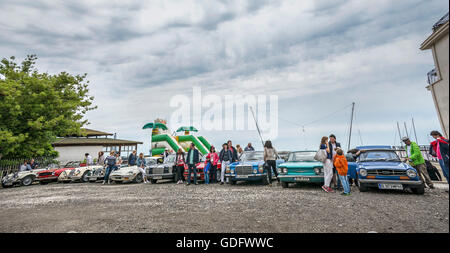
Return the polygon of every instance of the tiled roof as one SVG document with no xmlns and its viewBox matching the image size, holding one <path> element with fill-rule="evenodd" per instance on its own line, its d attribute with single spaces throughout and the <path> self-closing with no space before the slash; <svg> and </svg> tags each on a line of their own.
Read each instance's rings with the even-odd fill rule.
<svg viewBox="0 0 450 253">
<path fill-rule="evenodd" d="M 127 140 L 116 139 L 108 138 L 72 138 L 68 137 L 70 138 L 58 138 L 57 141 L 53 142 L 52 145 L 55 146 L 102 146 L 123 145 L 130 145 L 130 146 L 139 144 L 143 144 L 143 142 Z"/>
</svg>

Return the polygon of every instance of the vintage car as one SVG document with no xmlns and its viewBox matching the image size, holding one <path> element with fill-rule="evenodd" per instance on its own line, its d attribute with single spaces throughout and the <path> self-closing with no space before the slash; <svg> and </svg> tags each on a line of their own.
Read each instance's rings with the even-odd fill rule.
<svg viewBox="0 0 450 253">
<path fill-rule="evenodd" d="M 73 170 L 80 165 L 80 162 L 69 162 L 61 168 L 53 168 L 44 170 L 37 173 L 36 181 L 37 180 L 38 180 L 40 184 L 47 184 L 50 182 L 57 182 L 59 177 L 61 173 L 67 170 Z"/>
<path fill-rule="evenodd" d="M 102 169 L 103 167 L 104 166 L 95 165 L 89 166 L 85 166 L 85 164 L 80 164 L 73 170 L 66 170 L 62 172 L 58 178 L 58 182 L 65 182 L 63 183 L 72 182 L 77 182 L 75 181 L 84 182 L 88 182 L 89 178 L 92 174 L 92 173 L 98 169 Z M 74 166 L 76 165 L 75 163 Z"/>
<path fill-rule="evenodd" d="M 279 176 L 280 181 L 283 188 L 288 188 L 290 182 L 291 183 L 307 182 L 314 183 L 320 183 L 324 182 L 323 164 L 313 159 L 317 151 L 297 151 L 295 152 L 291 152 L 288 157 L 287 162 L 283 163 L 278 166 Z"/>
<path fill-rule="evenodd" d="M 100 180 L 103 181 L 104 179 L 106 165 L 105 167 L 101 166 L 102 167 L 96 167 L 88 177 L 89 178 L 89 182 L 94 183 Z M 156 164 L 159 157 L 145 157 L 147 167 Z M 126 167 L 126 165 L 122 165 L 122 167 Z"/>
<path fill-rule="evenodd" d="M 196 165 L 197 173 L 197 181 L 203 181 L 205 180 L 205 176 L 204 171 L 206 164 L 207 164 L 206 157 L 201 155 L 201 161 Z M 219 181 L 220 177 L 221 167 L 221 164 L 222 163 L 218 162 L 217 167 L 217 175 L 216 177 Z M 184 178 L 187 182 L 188 174 L 188 168 L 186 165 L 184 173 Z M 191 181 L 195 180 L 194 179 L 194 173 L 191 173 Z"/>
<path fill-rule="evenodd" d="M 143 182 L 143 176 L 141 172 L 136 165 L 134 166 L 122 165 L 117 169 L 112 172 L 111 173 L 109 177 L 110 180 L 117 183 L 128 182 L 140 183 Z"/>
<path fill-rule="evenodd" d="M 238 181 L 262 181 L 263 184 L 267 184 L 271 183 L 264 160 L 264 151 L 248 151 L 243 153 L 239 162 L 233 163 L 227 166 L 225 173 L 225 177 L 229 179 L 230 184 L 234 185 Z M 275 161 L 277 166 L 285 162 L 283 159 L 280 158 Z"/>
<path fill-rule="evenodd" d="M 359 150 L 363 150 L 356 161 L 357 166 L 356 169 L 356 184 L 361 192 L 367 191 L 369 188 L 373 188 L 395 190 L 403 190 L 409 188 L 414 194 L 424 194 L 424 184 L 421 180 L 416 170 L 408 164 L 402 162 L 395 151 L 384 147 L 380 148 L 372 147 L 370 149 L 366 149 L 363 147 L 358 147 Z"/>
<path fill-rule="evenodd" d="M 154 162 L 151 165 L 147 166 L 147 170 L 146 171 L 147 175 L 147 179 L 152 183 L 157 183 L 158 180 L 172 180 L 176 182 L 178 181 L 177 174 L 175 168 L 175 160 L 176 156 L 175 154 L 171 154 L 165 158 L 163 162 L 159 164 Z M 187 166 L 185 166 L 185 169 L 187 169 Z"/>
<path fill-rule="evenodd" d="M 48 169 L 51 168 L 57 167 L 57 165 L 50 165 L 45 168 L 37 168 L 33 170 L 19 172 L 11 173 L 3 177 L 1 182 L 3 188 L 6 188 L 14 186 L 14 185 L 27 186 L 31 185 L 36 179 L 37 175 L 37 173 Z"/>
</svg>

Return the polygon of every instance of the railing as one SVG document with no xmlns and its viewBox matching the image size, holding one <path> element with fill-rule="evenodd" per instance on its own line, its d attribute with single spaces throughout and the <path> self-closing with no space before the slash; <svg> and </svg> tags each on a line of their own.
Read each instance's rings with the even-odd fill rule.
<svg viewBox="0 0 450 253">
<path fill-rule="evenodd" d="M 438 81 L 439 79 L 437 74 L 436 69 L 434 69 L 430 71 L 427 74 L 428 80 L 428 84 L 430 84 L 430 85 Z"/>
<path fill-rule="evenodd" d="M 419 147 L 423 156 L 425 160 L 427 160 L 431 162 L 438 162 L 438 159 L 429 154 L 429 145 L 420 145 Z M 399 156 L 401 158 L 406 158 L 406 151 L 404 147 L 405 146 L 394 146 L 393 148 Z"/>
<path fill-rule="evenodd" d="M 20 168 L 20 167 L 25 161 L 29 161 L 31 159 L 23 158 L 15 158 L 13 159 L 1 159 L 0 162 L 0 180 L 4 176 L 8 174 L 18 172 Z M 55 157 L 39 157 L 34 159 L 37 164 L 39 168 L 44 168 L 50 164 L 54 163 L 58 163 L 55 161 Z"/>
</svg>

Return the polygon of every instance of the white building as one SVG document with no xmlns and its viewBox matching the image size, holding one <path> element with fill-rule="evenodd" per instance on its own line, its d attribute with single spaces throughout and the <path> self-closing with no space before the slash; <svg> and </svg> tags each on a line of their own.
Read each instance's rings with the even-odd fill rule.
<svg viewBox="0 0 450 253">
<path fill-rule="evenodd" d="M 52 145 L 59 154 L 57 160 L 63 164 L 72 161 L 83 161 L 85 158 L 85 153 L 89 153 L 95 160 L 98 156 L 98 151 L 104 151 L 107 156 L 112 149 L 120 153 L 122 158 L 127 158 L 132 151 L 137 149 L 137 144 L 143 144 L 142 142 L 118 139 L 114 138 L 108 138 L 108 136 L 113 136 L 113 134 L 89 129 L 82 129 L 83 136 L 71 136 L 58 138 Z"/>
<path fill-rule="evenodd" d="M 441 131 L 444 136 L 448 138 L 449 136 L 449 13 L 448 13 L 433 25 L 433 32 L 421 45 L 420 50 L 426 50 L 431 49 L 435 65 L 435 68 L 428 73 L 428 86 L 426 87 L 432 94 L 442 131 Z"/>
</svg>

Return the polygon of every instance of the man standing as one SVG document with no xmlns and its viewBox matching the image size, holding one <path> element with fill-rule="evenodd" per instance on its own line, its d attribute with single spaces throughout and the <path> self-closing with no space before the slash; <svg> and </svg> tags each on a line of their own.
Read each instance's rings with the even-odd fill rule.
<svg viewBox="0 0 450 253">
<path fill-rule="evenodd" d="M 440 132 L 436 131 L 433 131 L 429 134 L 436 140 L 430 143 L 429 153 L 434 157 L 438 158 L 440 166 L 447 181 L 448 183 L 449 181 L 449 141 L 443 138 L 443 137 Z"/>
<path fill-rule="evenodd" d="M 117 159 L 114 151 L 111 151 L 110 154 L 110 156 L 106 157 L 105 162 L 107 166 L 105 170 L 105 174 L 103 182 L 103 184 L 110 184 L 109 176 L 110 174 L 114 169 L 116 165 Z"/>
<path fill-rule="evenodd" d="M 329 145 L 330 151 L 332 155 L 332 159 L 331 160 L 333 164 L 333 171 L 332 184 L 333 184 L 335 189 L 337 189 L 339 186 L 340 181 L 339 180 L 337 177 L 337 171 L 335 166 L 334 165 L 334 160 L 336 156 L 338 147 L 339 148 L 341 148 L 341 144 L 336 141 L 336 136 L 333 134 L 332 133 L 329 137 Z"/>
<path fill-rule="evenodd" d="M 86 166 L 90 166 L 93 165 L 93 160 L 92 156 L 89 155 L 89 153 L 85 153 L 86 162 Z"/>
<path fill-rule="evenodd" d="M 230 139 L 227 143 L 228 148 L 230 151 L 232 155 L 230 162 L 231 163 L 237 162 L 239 160 L 238 157 L 238 153 L 236 149 L 232 146 L 232 142 Z"/>
<path fill-rule="evenodd" d="M 132 166 L 136 165 L 137 157 L 137 152 L 136 150 L 132 150 L 134 151 L 129 155 L 128 160 L 128 165 L 130 166 Z"/>
<path fill-rule="evenodd" d="M 247 143 L 249 144 L 245 147 L 244 151 L 255 151 L 255 149 L 253 148 L 251 143 Z"/>
<path fill-rule="evenodd" d="M 188 181 L 187 185 L 190 185 L 191 183 L 191 178 L 192 172 L 194 175 L 194 184 L 197 185 L 197 172 L 196 165 L 199 161 L 199 152 L 195 147 L 194 143 L 191 143 L 190 148 L 188 152 L 186 157 L 188 168 L 188 174 L 187 179 L 188 177 Z"/>
<path fill-rule="evenodd" d="M 407 156 L 407 160 L 409 161 L 410 165 L 416 169 L 419 176 L 422 180 L 429 188 L 434 189 L 433 183 L 432 182 L 429 176 L 426 168 L 425 161 L 422 155 L 419 147 L 416 143 L 411 141 L 408 137 L 403 137 L 402 140 L 406 145 L 405 148 Z"/>
</svg>

